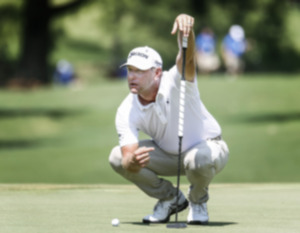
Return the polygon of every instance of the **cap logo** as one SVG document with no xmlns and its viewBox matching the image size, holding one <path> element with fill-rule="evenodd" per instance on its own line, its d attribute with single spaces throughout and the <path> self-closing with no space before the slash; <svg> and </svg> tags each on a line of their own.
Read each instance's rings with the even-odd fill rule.
<svg viewBox="0 0 300 233">
<path fill-rule="evenodd" d="M 155 64 L 158 66 L 162 66 L 162 63 L 158 61 L 155 61 Z"/>
<path fill-rule="evenodd" d="M 148 59 L 149 56 L 143 53 L 137 52 L 131 52 L 128 57 L 129 58 L 133 56 L 138 56 L 142 57 L 146 59 Z"/>
</svg>

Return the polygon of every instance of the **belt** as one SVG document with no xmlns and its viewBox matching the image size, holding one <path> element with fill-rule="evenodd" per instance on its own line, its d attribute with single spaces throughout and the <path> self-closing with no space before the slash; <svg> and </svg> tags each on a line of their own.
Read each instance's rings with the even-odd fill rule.
<svg viewBox="0 0 300 233">
<path fill-rule="evenodd" d="M 222 140 L 222 136 L 220 135 L 218 136 L 217 137 L 208 139 L 209 140 L 219 141 Z"/>
</svg>

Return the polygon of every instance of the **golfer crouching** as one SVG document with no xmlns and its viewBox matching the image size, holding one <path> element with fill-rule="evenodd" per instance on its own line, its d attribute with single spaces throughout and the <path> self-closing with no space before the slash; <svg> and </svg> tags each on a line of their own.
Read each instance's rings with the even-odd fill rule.
<svg viewBox="0 0 300 233">
<path fill-rule="evenodd" d="M 206 108 L 200 98 L 197 83 L 195 53 L 195 41 L 193 28 L 194 24 L 194 18 L 185 14 L 180 14 L 175 20 L 172 31 L 173 35 L 177 33 L 179 49 L 175 64 L 169 71 L 163 71 L 163 62 L 158 52 L 147 46 L 133 49 L 129 54 L 126 62 L 123 66 L 127 66 L 128 76 L 128 85 L 130 92 L 118 108 L 116 116 L 116 127 L 119 138 L 119 145 L 112 149 L 109 159 L 110 164 L 115 171 L 138 187 L 149 196 L 158 199 L 152 214 L 143 217 L 143 223 L 165 223 L 169 221 L 171 215 L 189 207 L 187 219 L 187 224 L 207 224 L 209 220 L 207 208 L 208 194 L 208 187 L 214 176 L 222 170 L 227 162 L 229 154 L 228 148 L 221 136 L 221 129 L 219 124 Z M 178 167 L 178 131 L 180 86 L 183 67 L 184 69 L 186 84 L 184 108 L 184 125 L 182 141 L 182 149 L 180 167 Z M 172 184 L 166 177 L 178 175 L 178 168 L 181 174 L 186 176 L 190 184 L 187 197 Z M 139 140 L 139 130 L 151 137 L 151 140 Z M 183 54 L 182 41 L 183 37 L 188 37 L 187 48 Z M 185 58 L 185 68 L 182 62 Z"/>
</svg>

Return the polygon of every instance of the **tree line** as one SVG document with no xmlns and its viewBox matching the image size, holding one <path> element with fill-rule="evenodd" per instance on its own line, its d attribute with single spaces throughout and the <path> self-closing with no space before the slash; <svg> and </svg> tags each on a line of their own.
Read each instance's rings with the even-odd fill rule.
<svg viewBox="0 0 300 233">
<path fill-rule="evenodd" d="M 245 56 L 248 71 L 299 71 L 298 63 L 300 56 L 299 52 L 290 41 L 286 28 L 286 20 L 291 8 L 299 8 L 299 1 L 287 0 L 283 1 L 269 0 L 188 0 L 184 1 L 164 0 L 71 0 L 67 1 L 51 0 L 25 0 L 15 1 L 5 0 L 0 5 L 0 84 L 4 85 L 16 80 L 20 85 L 47 84 L 51 83 L 51 75 L 49 71 L 51 64 L 49 57 L 56 45 L 56 33 L 51 26 L 53 21 L 70 14 L 82 11 L 86 7 L 91 5 L 103 12 L 97 26 L 105 29 L 106 33 L 110 34 L 113 41 L 109 50 L 111 55 L 109 59 L 110 67 L 115 67 L 131 48 L 145 41 L 145 36 L 153 46 L 162 53 L 166 65 L 174 63 L 176 41 L 170 34 L 171 26 L 176 15 L 183 12 L 193 15 L 196 21 L 195 32 L 199 32 L 203 26 L 211 26 L 220 41 L 232 24 L 238 24 L 243 26 L 247 37 L 251 40 L 253 49 Z M 124 31 L 124 26 L 129 20 L 132 27 Z"/>
</svg>

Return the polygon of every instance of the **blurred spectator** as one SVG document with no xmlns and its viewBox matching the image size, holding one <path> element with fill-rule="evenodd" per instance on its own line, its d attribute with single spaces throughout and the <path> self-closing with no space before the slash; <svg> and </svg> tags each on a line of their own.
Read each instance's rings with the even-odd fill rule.
<svg viewBox="0 0 300 233">
<path fill-rule="evenodd" d="M 219 68 L 220 64 L 220 60 L 218 56 L 215 51 L 216 42 L 215 39 L 214 34 L 211 28 L 207 27 L 206 27 L 202 29 L 202 31 L 197 35 L 196 39 L 197 57 L 197 64 L 199 72 L 204 73 L 210 73 L 217 70 Z"/>
<path fill-rule="evenodd" d="M 74 74 L 74 70 L 72 64 L 66 60 L 61 60 L 57 62 L 56 69 L 54 75 L 54 81 L 59 84 L 66 85 L 67 85 L 71 84 L 74 80 L 75 76 Z"/>
<path fill-rule="evenodd" d="M 227 73 L 231 74 L 232 75 L 236 75 L 242 73 L 244 70 L 244 63 L 242 59 L 242 55 L 245 53 L 247 45 L 246 43 L 244 30 L 241 26 L 237 25 L 232 25 L 229 30 L 229 32 L 225 37 L 223 40 L 222 45 L 222 56 Z"/>
</svg>

